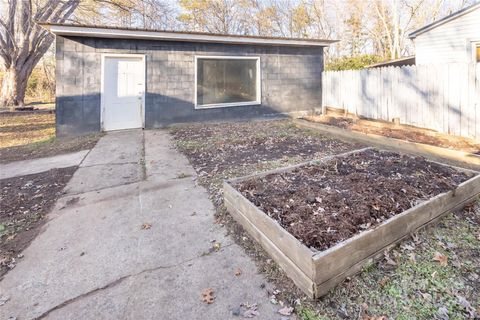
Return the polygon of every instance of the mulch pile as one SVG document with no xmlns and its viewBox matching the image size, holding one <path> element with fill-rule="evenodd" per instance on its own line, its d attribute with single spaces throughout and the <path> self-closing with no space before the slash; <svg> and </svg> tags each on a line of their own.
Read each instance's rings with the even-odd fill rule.
<svg viewBox="0 0 480 320">
<path fill-rule="evenodd" d="M 289 232 L 307 246 L 316 250 L 324 250 L 364 230 L 371 228 L 427 199 L 455 188 L 464 181 L 468 180 L 469 176 L 450 167 L 430 162 L 422 158 L 375 150 L 369 150 L 329 161 L 319 164 L 303 166 L 288 172 L 273 174 L 260 178 L 253 178 L 238 183 L 236 187 L 243 195 L 267 214 L 276 220 Z"/>
<path fill-rule="evenodd" d="M 68 168 L 55 169 L 45 172 L 0 180 L 0 276 L 1 276 L 16 265 L 16 259 L 21 257 L 20 252 L 26 248 L 38 233 L 45 220 L 44 217 L 51 209 L 57 200 L 62 194 L 63 189 L 74 173 L 77 167 L 70 167 Z"/>
</svg>

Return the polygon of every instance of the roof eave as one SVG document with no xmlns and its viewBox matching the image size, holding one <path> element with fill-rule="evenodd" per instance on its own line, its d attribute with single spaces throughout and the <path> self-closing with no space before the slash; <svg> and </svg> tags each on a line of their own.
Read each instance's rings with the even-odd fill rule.
<svg viewBox="0 0 480 320">
<path fill-rule="evenodd" d="M 130 39 L 163 40 L 168 41 L 195 42 L 207 42 L 218 43 L 241 44 L 273 45 L 284 46 L 309 46 L 326 47 L 338 41 L 336 40 L 324 40 L 276 38 L 267 38 L 242 36 L 210 34 L 161 31 L 105 28 L 101 28 L 97 26 L 88 27 L 84 26 L 64 25 L 51 24 L 47 23 L 40 23 L 38 24 L 47 29 L 53 34 L 61 36 L 77 36 L 107 38 Z"/>
<path fill-rule="evenodd" d="M 480 2 L 458 11 L 439 20 L 433 22 L 409 34 L 408 37 L 413 40 L 414 39 L 418 36 L 433 29 L 460 17 L 475 10 L 480 9 Z"/>
</svg>

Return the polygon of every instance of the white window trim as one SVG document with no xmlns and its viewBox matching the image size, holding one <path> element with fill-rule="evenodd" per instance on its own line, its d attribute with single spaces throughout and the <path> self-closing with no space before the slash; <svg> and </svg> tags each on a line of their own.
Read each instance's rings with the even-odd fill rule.
<svg viewBox="0 0 480 320">
<path fill-rule="evenodd" d="M 106 53 L 101 54 L 101 90 L 100 94 L 101 104 L 101 113 L 100 117 L 101 125 L 101 130 L 105 132 L 104 123 L 105 101 L 104 95 L 105 85 L 105 62 L 106 58 L 116 57 L 121 59 L 122 57 L 127 58 L 131 57 L 134 58 L 141 58 L 143 63 L 143 69 L 144 87 L 142 95 L 142 106 L 141 110 L 142 114 L 141 116 L 142 120 L 142 128 L 145 128 L 145 94 L 147 86 L 146 79 L 146 54 L 126 54 Z"/>
<path fill-rule="evenodd" d="M 260 68 L 261 66 L 260 61 L 260 57 L 256 56 L 195 56 L 195 78 L 194 91 L 195 109 L 202 109 L 221 108 L 225 107 L 248 106 L 261 105 L 262 101 L 261 86 L 261 72 Z M 197 70 L 198 65 L 197 64 L 198 59 L 218 59 L 241 60 L 256 60 L 256 92 L 257 96 L 255 101 L 240 102 L 234 103 L 227 103 L 213 104 L 199 105 L 197 101 L 197 83 L 198 79 Z"/>
</svg>

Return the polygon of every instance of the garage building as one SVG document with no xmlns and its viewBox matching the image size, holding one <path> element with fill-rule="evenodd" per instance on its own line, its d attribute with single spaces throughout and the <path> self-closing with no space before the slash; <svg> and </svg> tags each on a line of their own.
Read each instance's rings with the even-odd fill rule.
<svg viewBox="0 0 480 320">
<path fill-rule="evenodd" d="M 244 120 L 276 116 L 297 116 L 320 109 L 322 93 L 321 86 L 321 74 L 323 70 L 323 49 L 334 41 L 330 40 L 263 37 L 147 30 L 64 24 L 41 24 L 56 36 L 56 127 L 58 136 L 79 135 L 94 132 L 138 128 L 157 128 L 173 124 L 194 122 Z"/>
</svg>

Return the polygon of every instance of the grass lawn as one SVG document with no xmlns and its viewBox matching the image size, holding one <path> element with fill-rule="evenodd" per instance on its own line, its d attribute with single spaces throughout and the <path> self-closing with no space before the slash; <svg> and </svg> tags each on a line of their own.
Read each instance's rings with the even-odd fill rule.
<svg viewBox="0 0 480 320">
<path fill-rule="evenodd" d="M 55 115 L 52 113 L 41 113 L 27 112 L 22 114 L 16 113 L 5 113 L 0 115 L 0 148 L 25 145 L 37 142 L 52 140 L 55 136 Z"/>
<path fill-rule="evenodd" d="M 55 114 L 43 112 L 19 112 L 11 113 L 7 112 L 5 113 L 0 113 L 0 163 L 5 163 L 13 161 L 44 157 L 65 153 L 73 152 L 85 149 L 89 149 L 93 147 L 101 134 L 94 134 L 81 137 L 58 139 L 55 135 Z"/>
<path fill-rule="evenodd" d="M 305 161 L 362 147 L 357 144 L 352 144 L 324 137 L 313 131 L 298 129 L 289 121 L 278 121 L 181 126 L 171 129 L 178 149 L 187 156 L 199 174 L 198 182 L 207 188 L 217 209 L 217 223 L 225 225 L 232 236 L 257 263 L 258 267 L 278 288 L 273 302 L 280 301 L 293 306 L 299 318 L 306 320 L 335 319 L 466 319 L 478 317 L 480 305 L 480 199 L 460 212 L 446 217 L 439 223 L 414 235 L 386 254 L 385 259 L 367 267 L 359 274 L 345 281 L 318 301 L 312 301 L 302 294 L 266 254 L 261 247 L 251 240 L 239 225 L 235 223 L 225 210 L 222 201 L 221 183 L 225 179 Z"/>
</svg>

